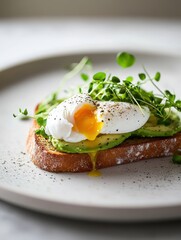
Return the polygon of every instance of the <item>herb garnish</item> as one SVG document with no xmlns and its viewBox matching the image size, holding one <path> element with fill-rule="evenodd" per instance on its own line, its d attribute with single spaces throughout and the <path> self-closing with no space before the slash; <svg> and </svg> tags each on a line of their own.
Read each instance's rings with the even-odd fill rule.
<svg viewBox="0 0 181 240">
<path fill-rule="evenodd" d="M 135 62 L 136 59 L 135 58 L 133 55 L 126 52 L 121 52 L 123 53 L 118 53 L 116 58 L 118 65 L 119 65 L 123 68 L 131 67 Z"/>
<path fill-rule="evenodd" d="M 169 117 L 171 112 L 171 108 L 175 108 L 176 110 L 181 111 L 181 100 L 177 100 L 175 95 L 168 90 L 163 91 L 157 86 L 156 82 L 160 81 L 161 76 L 160 72 L 156 72 L 156 74 L 152 78 L 144 66 L 143 69 L 144 72 L 138 74 L 140 81 L 137 81 L 137 83 L 133 83 L 133 77 L 129 75 L 126 79 L 120 80 L 120 78 L 116 76 L 107 75 L 105 72 L 101 72 L 94 74 L 93 79 L 89 85 L 88 92 L 91 97 L 95 100 L 104 101 L 116 101 L 132 103 L 140 106 L 144 105 L 149 107 L 150 111 L 159 119 L 159 123 L 168 124 L 169 122 Z M 121 67 L 126 68 L 132 66 L 135 62 L 135 58 L 133 55 L 123 52 L 125 53 L 119 53 L 116 58 L 117 62 Z M 150 83 L 159 91 L 159 95 L 154 94 L 153 91 L 147 91 L 142 88 L 142 85 L 148 82 L 152 82 Z"/>
<path fill-rule="evenodd" d="M 67 81 L 75 76 L 80 73 L 81 76 L 84 81 L 88 81 L 89 77 L 86 73 L 82 73 L 82 70 L 86 70 L 86 68 L 91 68 L 91 61 L 86 57 L 84 57 L 78 64 L 74 64 L 74 67 L 66 74 L 62 80 L 60 87 L 54 92 L 52 93 L 43 100 L 38 106 L 33 116 L 29 114 L 27 109 L 23 110 L 19 107 L 19 113 L 17 114 L 13 114 L 13 117 L 17 117 L 21 119 L 22 120 L 31 119 L 35 119 L 40 127 L 40 128 L 36 130 L 36 134 L 39 134 L 46 138 L 48 138 L 48 137 L 45 132 L 46 121 L 48 116 L 49 112 L 58 105 L 65 99 L 59 98 L 59 94 L 62 90 L 64 86 Z"/>
<path fill-rule="evenodd" d="M 37 133 L 47 137 L 45 133 L 46 120 L 50 111 L 54 108 L 65 99 L 59 99 L 59 93 L 61 92 L 64 85 L 67 81 L 79 73 L 84 82 L 88 83 L 88 87 L 86 91 L 94 100 L 105 101 L 110 101 L 125 102 L 132 103 L 138 105 L 141 110 L 141 106 L 147 106 L 150 110 L 152 114 L 158 119 L 158 124 L 169 125 L 171 121 L 170 114 L 172 113 L 171 109 L 174 108 L 181 113 L 181 100 L 176 99 L 176 96 L 168 90 L 162 91 L 157 85 L 161 78 L 160 72 L 156 72 L 152 78 L 144 66 L 143 67 L 143 71 L 137 74 L 139 79 L 135 84 L 133 81 L 134 80 L 133 76 L 128 76 L 124 79 L 121 79 L 121 77 L 112 75 L 105 72 L 97 72 L 91 78 L 88 73 L 88 69 L 90 69 L 92 65 L 91 61 L 85 56 L 78 64 L 74 64 L 74 66 L 71 71 L 66 74 L 62 80 L 61 86 L 57 90 L 51 94 L 43 101 L 39 105 L 34 116 L 29 115 L 27 109 L 23 110 L 19 108 L 19 114 L 17 115 L 13 114 L 14 117 L 19 117 L 22 119 L 34 118 L 36 120 L 40 127 L 36 132 Z M 134 56 L 126 52 L 116 54 L 116 60 L 117 64 L 122 68 L 126 68 L 130 67 L 134 64 L 136 60 Z M 149 82 L 158 90 L 159 94 L 154 94 L 153 91 L 146 91 L 142 86 Z M 78 87 L 79 93 L 85 92 L 85 87 Z"/>
<path fill-rule="evenodd" d="M 178 149 L 174 154 L 172 158 L 173 163 L 177 164 L 181 164 L 181 149 Z"/>
</svg>

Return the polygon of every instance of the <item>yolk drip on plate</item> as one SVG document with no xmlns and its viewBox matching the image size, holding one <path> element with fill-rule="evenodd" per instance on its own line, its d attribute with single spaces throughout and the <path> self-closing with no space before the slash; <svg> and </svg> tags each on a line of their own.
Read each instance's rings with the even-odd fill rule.
<svg viewBox="0 0 181 240">
<path fill-rule="evenodd" d="M 92 141 L 95 140 L 95 139 L 100 132 L 103 126 L 103 123 L 98 121 L 97 117 L 95 113 L 96 108 L 93 106 L 89 104 L 84 104 L 80 109 L 75 112 L 74 117 L 74 130 L 86 136 L 87 139 Z"/>
<path fill-rule="evenodd" d="M 91 177 L 97 177 L 101 176 L 101 172 L 96 169 L 96 164 L 97 156 L 97 152 L 90 152 L 89 155 L 90 158 L 93 166 L 92 170 L 87 174 Z"/>
</svg>

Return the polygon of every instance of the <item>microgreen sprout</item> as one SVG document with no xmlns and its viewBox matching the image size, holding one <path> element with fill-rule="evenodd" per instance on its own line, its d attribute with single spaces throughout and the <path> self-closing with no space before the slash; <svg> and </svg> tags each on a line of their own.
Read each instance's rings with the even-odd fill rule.
<svg viewBox="0 0 181 240">
<path fill-rule="evenodd" d="M 19 107 L 19 113 L 17 114 L 13 114 L 13 117 L 17 117 L 21 119 L 21 120 L 30 119 L 35 119 L 39 126 L 39 129 L 36 130 L 36 134 L 39 134 L 46 138 L 48 137 L 45 132 L 45 128 L 47 119 L 49 112 L 66 99 L 64 99 L 58 97 L 60 91 L 61 92 L 63 87 L 67 81 L 75 76 L 80 73 L 81 77 L 84 81 L 88 81 L 89 77 L 88 74 L 81 72 L 87 68 L 91 68 L 92 64 L 90 60 L 86 57 L 84 57 L 80 62 L 71 67 L 71 71 L 66 74 L 62 80 L 60 87 L 54 92 L 52 93 L 43 100 L 38 106 L 33 116 L 29 115 L 27 109 L 23 110 Z"/>
<path fill-rule="evenodd" d="M 121 52 L 123 53 L 118 53 L 116 58 L 118 65 L 119 65 L 123 68 L 131 67 L 135 62 L 136 59 L 135 58 L 133 55 L 126 52 Z"/>
<path fill-rule="evenodd" d="M 13 114 L 13 117 L 17 118 L 15 117 L 17 117 L 23 120 L 25 120 L 29 118 L 34 118 L 28 115 L 28 110 L 26 109 L 22 110 L 20 107 L 19 110 L 18 114 Z"/>
<path fill-rule="evenodd" d="M 90 65 L 91 63 L 91 62 L 88 57 L 84 57 L 78 64 L 75 64 L 75 67 L 70 71 L 66 74 L 64 76 L 61 82 L 61 84 L 58 89 L 54 92 L 54 93 L 57 97 L 62 90 L 66 82 L 70 79 L 74 77 L 84 69 L 86 65 Z M 88 80 L 88 75 L 84 73 L 82 77 L 83 77 L 84 80 Z"/>
<path fill-rule="evenodd" d="M 88 92 L 91 97 L 95 100 L 104 101 L 116 101 L 127 102 L 132 103 L 138 105 L 141 110 L 141 106 L 147 106 L 154 115 L 158 118 L 160 123 L 168 124 L 172 106 L 179 111 L 181 111 L 181 100 L 176 100 L 176 95 L 167 90 L 163 91 L 159 88 L 155 82 L 159 82 L 161 78 L 161 73 L 157 71 L 153 79 L 143 65 L 143 72 L 138 74 L 140 81 L 137 81 L 137 83 L 133 83 L 133 77 L 131 76 L 126 77 L 126 79 L 120 80 L 120 76 L 114 76 L 112 77 L 104 72 L 99 72 L 94 74 L 92 80 L 89 85 Z M 122 53 L 118 53 L 116 59 L 117 63 L 123 68 L 131 67 L 135 62 L 135 57 L 128 53 L 124 52 Z M 151 83 L 158 91 L 161 95 L 157 95 L 150 91 L 146 91 L 140 86 L 148 82 L 152 82 Z"/>
<path fill-rule="evenodd" d="M 174 154 L 172 158 L 173 163 L 177 164 L 181 164 L 181 149 L 178 149 Z"/>
<path fill-rule="evenodd" d="M 88 81 L 89 80 L 89 76 L 85 73 L 81 73 L 81 77 L 84 81 Z"/>
<path fill-rule="evenodd" d="M 142 106 L 147 106 L 150 110 L 152 115 L 156 116 L 158 120 L 158 123 L 167 125 L 170 124 L 170 116 L 172 112 L 171 109 L 174 108 L 181 113 L 181 100 L 176 98 L 175 94 L 172 93 L 168 90 L 162 91 L 157 85 L 161 78 L 161 73 L 157 71 L 153 77 L 148 73 L 147 69 L 143 65 L 143 69 L 137 76 L 138 80 L 135 84 L 135 77 L 131 76 L 121 79 L 121 76 L 117 76 L 104 72 L 99 72 L 95 73 L 91 78 L 88 73 L 92 65 L 91 61 L 85 56 L 79 63 L 73 65 L 70 72 L 67 73 L 62 80 L 60 87 L 41 102 L 38 106 L 34 116 L 29 115 L 27 108 L 26 110 L 19 109 L 19 113 L 17 115 L 13 114 L 14 117 L 19 117 L 22 119 L 34 118 L 36 120 L 40 127 L 36 132 L 37 133 L 47 137 L 45 130 L 46 122 L 49 112 L 58 105 L 65 99 L 59 99 L 59 93 L 62 91 L 63 87 L 68 80 L 79 74 L 84 82 L 88 83 L 88 89 L 86 90 L 93 100 L 104 101 L 126 102 L 138 105 L 142 112 Z M 122 68 L 126 68 L 130 67 L 135 64 L 136 59 L 133 55 L 126 52 L 116 54 L 116 60 L 117 64 Z M 153 91 L 146 91 L 142 86 L 149 82 L 158 90 L 159 94 L 154 94 Z M 83 88 L 79 87 L 78 89 L 79 93 L 85 92 Z"/>
</svg>

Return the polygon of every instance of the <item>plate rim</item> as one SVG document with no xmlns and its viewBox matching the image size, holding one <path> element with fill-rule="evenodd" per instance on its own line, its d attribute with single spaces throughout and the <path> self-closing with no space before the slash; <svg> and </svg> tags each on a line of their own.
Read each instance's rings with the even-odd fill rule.
<svg viewBox="0 0 181 240">
<path fill-rule="evenodd" d="M 52 53 L 48 53 L 45 55 L 41 55 L 34 57 L 30 57 L 27 59 L 23 60 L 19 60 L 19 61 L 8 66 L 1 67 L 0 69 L 0 73 L 8 71 L 14 68 L 19 67 L 24 65 L 29 64 L 36 62 L 39 62 L 45 60 L 52 59 L 58 57 L 78 56 L 82 55 L 84 56 L 88 55 L 107 54 L 116 54 L 121 51 L 121 47 L 117 47 L 114 49 L 102 49 L 88 50 L 68 51 L 61 53 L 63 52 Z M 156 49 L 139 49 L 134 47 L 132 48 L 126 49 L 126 51 L 130 52 L 133 54 L 148 54 L 162 56 L 168 56 L 181 58 L 181 53 L 169 52 L 164 51 L 166 50 Z M 124 50 L 125 51 L 125 47 Z"/>
<path fill-rule="evenodd" d="M 7 196 L 10 194 L 14 194 L 18 199 L 29 198 L 33 199 L 33 206 L 35 201 L 43 201 L 47 203 L 50 203 L 58 205 L 73 207 L 94 209 L 98 210 L 105 210 L 109 208 L 109 210 L 121 212 L 126 210 L 128 211 L 137 210 L 135 211 L 145 210 L 151 210 L 157 213 L 158 209 L 162 211 L 166 208 L 168 210 L 172 210 L 176 208 L 175 214 L 173 218 L 181 217 L 181 204 L 175 203 L 165 204 L 159 205 L 157 202 L 157 206 L 153 204 L 148 206 L 144 205 L 145 206 L 124 206 L 120 207 L 116 206 L 113 207 L 104 205 L 105 206 L 93 205 L 88 205 L 80 203 L 80 204 L 76 203 L 72 203 L 63 201 L 58 201 L 55 199 L 51 199 L 44 196 L 42 198 L 32 193 L 28 193 L 27 191 L 23 191 L 17 187 L 12 187 L 5 184 L 4 185 L 0 183 L 0 193 L 4 193 L 6 195 L 0 194 L 0 199 L 4 200 L 11 203 L 38 211 L 38 210 L 31 206 L 28 206 L 21 203 L 20 204 Z M 91 55 L 114 54 L 117 52 L 115 49 L 113 50 L 103 51 L 105 50 L 97 51 L 97 50 L 88 52 L 86 51 L 79 52 L 71 52 L 60 54 L 61 53 L 55 54 L 49 54 L 46 56 L 36 57 L 36 58 L 21 62 L 18 62 L 17 64 L 1 69 L 0 68 L 0 73 L 5 73 L 5 72 L 17 67 L 36 62 L 40 62 L 46 59 L 52 59 L 58 57 L 62 58 L 67 56 L 72 57 L 70 56 Z M 148 54 L 160 56 L 164 56 L 181 57 L 181 55 L 177 55 L 173 54 L 160 52 L 156 51 L 155 52 L 150 50 L 147 51 L 143 49 L 142 51 L 138 50 L 137 51 L 133 50 L 134 54 L 138 53 L 139 54 Z M 52 213 L 56 215 L 62 215 L 66 216 L 68 215 L 72 217 L 80 218 L 95 219 L 95 216 L 89 217 L 79 214 L 72 214 L 58 213 L 54 212 Z M 142 216 L 141 218 L 135 219 L 139 221 L 146 220 L 163 219 L 165 217 L 161 215 L 155 215 L 152 217 L 146 218 Z M 130 221 L 130 217 L 125 219 L 121 217 L 109 217 L 111 218 L 107 220 L 120 221 L 121 220 L 126 221 Z M 47 212 L 51 214 L 52 212 L 45 210 L 41 209 L 40 212 Z M 108 219 L 104 219 L 100 216 L 98 220 L 106 220 Z M 168 215 L 166 218 L 170 218 Z"/>
<path fill-rule="evenodd" d="M 132 222 L 151 221 L 160 220 L 177 219 L 181 218 L 181 205 L 174 204 L 170 205 L 155 206 L 143 207 L 118 207 L 96 206 L 87 205 L 83 204 L 71 203 L 60 201 L 55 201 L 52 199 L 44 198 L 40 198 L 31 194 L 25 193 L 14 189 L 10 187 L 6 188 L 0 186 L 0 193 L 5 194 L 3 197 L 1 195 L 0 199 L 17 206 L 23 208 L 34 211 L 52 215 L 65 217 L 77 219 L 92 220 L 110 222 L 118 222 L 122 221 L 127 222 Z M 24 203 L 24 199 L 28 201 L 28 203 Z M 11 198 L 11 194 L 13 194 L 14 199 Z M 90 213 L 87 215 L 87 211 Z M 51 206 L 51 208 L 47 208 Z"/>
</svg>

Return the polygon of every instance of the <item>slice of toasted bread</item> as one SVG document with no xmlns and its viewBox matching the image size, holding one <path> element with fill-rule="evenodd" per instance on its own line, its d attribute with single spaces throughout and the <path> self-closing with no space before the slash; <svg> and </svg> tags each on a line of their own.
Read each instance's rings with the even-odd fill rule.
<svg viewBox="0 0 181 240">
<path fill-rule="evenodd" d="M 162 157 L 166 156 L 170 156 L 179 148 L 181 148 L 181 132 L 170 137 L 156 138 L 139 138 L 129 139 L 120 145 L 111 149 L 99 151 L 97 155 L 96 166 L 97 169 L 113 166 L 120 164 L 132 162 L 141 160 L 146 159 Z M 56 150 L 45 138 L 40 135 L 34 134 L 37 127 L 36 121 L 34 121 L 29 133 L 27 141 L 27 149 L 35 165 L 42 169 L 52 172 L 78 172 L 91 171 L 93 166 L 89 155 L 85 153 L 83 154 L 77 154 L 63 153 Z"/>
</svg>

